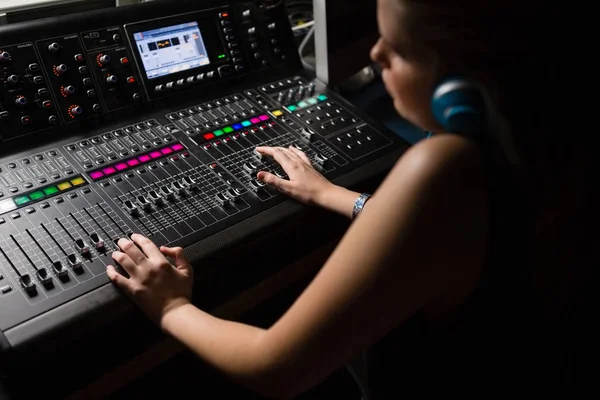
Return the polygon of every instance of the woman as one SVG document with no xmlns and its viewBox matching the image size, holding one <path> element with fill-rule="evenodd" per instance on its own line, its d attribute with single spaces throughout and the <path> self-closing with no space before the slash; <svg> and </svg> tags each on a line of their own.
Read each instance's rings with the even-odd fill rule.
<svg viewBox="0 0 600 400">
<path fill-rule="evenodd" d="M 405 153 L 364 207 L 320 272 L 292 306 L 271 328 L 263 329 L 216 318 L 190 304 L 193 271 L 180 248 L 158 247 L 141 235 L 118 241 L 121 250 L 112 256 L 130 274 L 127 279 L 109 265 L 107 275 L 133 299 L 155 323 L 198 355 L 201 359 L 235 381 L 265 396 L 289 399 L 311 387 L 370 346 L 391 344 L 397 355 L 394 368 L 386 367 L 398 389 L 443 390 L 474 388 L 477 384 L 502 382 L 507 386 L 516 386 L 521 375 L 515 371 L 524 363 L 511 358 L 527 340 L 525 308 L 531 273 L 529 251 L 535 223 L 534 198 L 527 189 L 536 177 L 528 147 L 536 111 L 522 102 L 541 88 L 533 73 L 540 56 L 535 53 L 536 14 L 527 12 L 525 4 L 513 9 L 505 1 L 448 1 L 378 0 L 378 21 L 381 38 L 372 50 L 372 59 L 382 67 L 384 83 L 400 115 L 433 134 L 432 139 L 420 142 Z M 474 80 L 486 87 L 488 107 L 493 110 L 495 134 L 468 136 L 446 131 L 434 116 L 430 105 L 434 89 L 443 78 L 458 75 Z M 352 217 L 358 194 L 332 184 L 316 172 L 304 154 L 294 148 L 257 148 L 280 163 L 291 179 L 287 182 L 263 171 L 257 177 L 300 201 Z M 173 267 L 164 256 L 175 259 Z M 374 378 L 387 375 L 382 369 Z"/>
</svg>

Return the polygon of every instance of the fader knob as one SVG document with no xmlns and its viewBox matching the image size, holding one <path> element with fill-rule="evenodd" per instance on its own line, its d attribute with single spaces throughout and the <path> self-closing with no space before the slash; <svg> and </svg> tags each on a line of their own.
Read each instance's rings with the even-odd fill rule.
<svg viewBox="0 0 600 400">
<path fill-rule="evenodd" d="M 93 244 L 95 245 L 96 249 L 102 249 L 105 247 L 105 243 L 103 239 L 96 233 L 91 233 L 90 236 L 90 238 Z"/>
<path fill-rule="evenodd" d="M 54 42 L 48 46 L 48 50 L 51 52 L 55 52 L 59 50 L 60 49 L 60 45 L 58 43 Z"/>
<path fill-rule="evenodd" d="M 29 274 L 24 274 L 19 277 L 19 282 L 22 288 L 30 295 L 34 295 L 37 291 L 36 285 L 35 284 L 31 278 Z"/>
<path fill-rule="evenodd" d="M 7 51 L 3 51 L 1 52 L 0 53 L 0 62 L 4 63 L 10 61 L 11 59 L 10 53 L 6 52 Z"/>
<path fill-rule="evenodd" d="M 63 265 L 61 261 L 56 261 L 52 263 L 52 268 L 54 272 L 57 276 L 63 280 L 64 280 L 69 277 L 68 276 L 68 272 L 66 268 Z"/>
<path fill-rule="evenodd" d="M 67 256 L 67 261 L 72 270 L 78 271 L 81 271 L 83 267 L 83 263 L 81 259 L 75 254 L 72 253 Z"/>
</svg>

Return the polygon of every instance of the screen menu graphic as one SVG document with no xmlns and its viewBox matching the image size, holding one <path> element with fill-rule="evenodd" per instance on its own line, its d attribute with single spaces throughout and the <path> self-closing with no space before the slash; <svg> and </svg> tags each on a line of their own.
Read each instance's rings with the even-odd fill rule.
<svg viewBox="0 0 600 400">
<path fill-rule="evenodd" d="M 145 69 L 148 80 L 199 67 L 210 63 L 202 36 L 197 21 L 136 33 L 134 35 L 135 42 Z"/>
</svg>

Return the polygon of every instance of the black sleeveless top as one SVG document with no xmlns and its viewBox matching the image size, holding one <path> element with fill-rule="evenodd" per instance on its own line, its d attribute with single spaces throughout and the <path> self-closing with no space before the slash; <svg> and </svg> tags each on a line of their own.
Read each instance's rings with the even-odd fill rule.
<svg viewBox="0 0 600 400">
<path fill-rule="evenodd" d="M 397 328 L 369 350 L 369 386 L 374 400 L 404 398 L 426 398 L 439 395 L 476 395 L 484 398 L 501 393 L 514 394 L 516 389 L 527 383 L 527 351 L 531 344 L 527 303 L 531 282 L 527 251 L 531 243 L 530 236 L 533 232 L 529 207 L 512 169 L 507 163 L 495 161 L 488 151 L 484 151 L 484 167 L 487 173 L 490 216 L 489 245 L 481 281 L 449 321 L 430 323 L 421 314 L 417 314 Z"/>
</svg>

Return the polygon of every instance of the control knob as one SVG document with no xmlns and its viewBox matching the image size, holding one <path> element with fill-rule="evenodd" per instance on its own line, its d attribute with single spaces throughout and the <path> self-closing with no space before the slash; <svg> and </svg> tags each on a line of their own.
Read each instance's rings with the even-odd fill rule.
<svg viewBox="0 0 600 400">
<path fill-rule="evenodd" d="M 68 68 L 65 64 L 62 64 L 55 66 L 54 69 L 57 75 L 61 75 L 67 72 Z"/>
<path fill-rule="evenodd" d="M 300 86 L 298 89 L 298 98 L 304 98 L 304 97 L 306 93 L 306 89 L 308 89 L 304 86 Z"/>
<path fill-rule="evenodd" d="M 68 110 L 69 114 L 73 117 L 75 117 L 82 114 L 83 112 L 83 108 L 77 105 L 71 105 Z"/>
<path fill-rule="evenodd" d="M 14 85 L 18 83 L 19 81 L 19 77 L 17 75 L 13 74 L 13 75 L 8 76 L 7 81 L 7 83 Z"/>
<path fill-rule="evenodd" d="M 0 52 L 0 62 L 7 62 L 11 60 L 11 57 L 9 53 L 5 51 L 1 51 L 3 52 Z"/>
<path fill-rule="evenodd" d="M 69 85 L 67 86 L 66 86 L 61 89 L 63 96 L 66 96 L 71 95 L 75 93 L 76 89 L 73 85 Z"/>
<path fill-rule="evenodd" d="M 48 46 L 48 50 L 51 52 L 55 52 L 59 50 L 60 49 L 60 45 L 58 43 L 54 42 Z"/>
<path fill-rule="evenodd" d="M 105 65 L 109 63 L 111 61 L 111 57 L 108 55 L 99 55 L 97 59 L 98 59 L 98 61 L 101 65 Z"/>
<path fill-rule="evenodd" d="M 109 84 L 115 84 L 118 80 L 117 76 L 115 75 L 110 75 L 106 78 L 106 82 Z"/>
<path fill-rule="evenodd" d="M 18 106 L 25 106 L 27 103 L 27 99 L 23 96 L 18 96 L 15 100 L 15 105 Z"/>
</svg>

